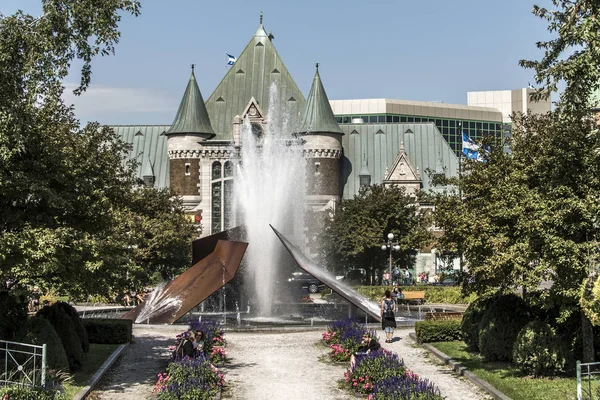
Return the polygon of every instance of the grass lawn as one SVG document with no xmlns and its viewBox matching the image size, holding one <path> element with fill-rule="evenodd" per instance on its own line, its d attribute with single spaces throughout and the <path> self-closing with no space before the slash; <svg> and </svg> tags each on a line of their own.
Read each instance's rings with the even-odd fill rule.
<svg viewBox="0 0 600 400">
<path fill-rule="evenodd" d="M 534 378 L 523 376 L 519 370 L 508 362 L 484 362 L 483 358 L 477 353 L 471 353 L 467 351 L 464 342 L 439 342 L 430 344 L 463 365 L 479 377 L 483 379 L 514 400 L 576 399 L 576 378 Z"/>
<path fill-rule="evenodd" d="M 87 354 L 86 360 L 81 369 L 74 374 L 73 375 L 73 381 L 65 385 L 66 392 L 69 398 L 71 398 L 81 389 L 86 385 L 91 377 L 108 358 L 119 346 L 118 344 L 90 344 L 90 350 Z"/>
</svg>

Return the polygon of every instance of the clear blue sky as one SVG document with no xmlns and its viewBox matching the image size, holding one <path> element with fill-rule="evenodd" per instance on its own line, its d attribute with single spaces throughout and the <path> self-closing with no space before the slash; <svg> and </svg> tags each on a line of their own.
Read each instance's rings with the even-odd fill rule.
<svg viewBox="0 0 600 400">
<path fill-rule="evenodd" d="M 534 2 L 529 0 L 371 0 L 305 0 L 301 1 L 265 0 L 248 1 L 142 0 L 142 14 L 138 18 L 124 17 L 121 23 L 122 37 L 114 56 L 96 59 L 93 65 L 92 89 L 80 99 L 66 98 L 75 102 L 77 115 L 84 121 L 97 120 L 106 124 L 171 124 L 189 77 L 189 64 L 196 63 L 196 74 L 203 96 L 207 99 L 225 74 L 225 50 L 237 56 L 257 30 L 260 11 L 264 13 L 264 27 L 275 35 L 274 43 L 283 61 L 306 97 L 314 74 L 314 63 L 319 61 L 321 76 L 330 99 L 387 98 L 466 104 L 467 91 L 515 89 L 533 82 L 533 72 L 518 67 L 518 59 L 539 59 L 542 53 L 534 46 L 537 41 L 549 38 L 545 23 L 530 13 Z M 19 8 L 34 15 L 41 14 L 40 0 L 2 0 L 0 12 L 10 14 Z M 78 83 L 79 76 L 73 72 L 66 84 Z M 550 0 L 537 0 L 537 4 L 549 6 Z"/>
</svg>

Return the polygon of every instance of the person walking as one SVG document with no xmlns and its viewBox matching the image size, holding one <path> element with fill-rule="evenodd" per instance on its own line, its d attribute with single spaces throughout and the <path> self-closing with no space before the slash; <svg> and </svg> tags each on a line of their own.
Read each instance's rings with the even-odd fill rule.
<svg viewBox="0 0 600 400">
<path fill-rule="evenodd" d="M 392 297 L 389 289 L 385 291 L 385 298 L 381 302 L 381 312 L 382 328 L 385 332 L 386 338 L 385 343 L 391 343 L 393 338 L 394 330 L 397 327 L 395 318 L 396 316 L 396 301 Z"/>
</svg>

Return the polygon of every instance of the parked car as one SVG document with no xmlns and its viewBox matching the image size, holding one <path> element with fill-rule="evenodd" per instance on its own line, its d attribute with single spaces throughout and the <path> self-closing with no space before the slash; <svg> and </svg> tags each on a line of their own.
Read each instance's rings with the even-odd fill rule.
<svg viewBox="0 0 600 400">
<path fill-rule="evenodd" d="M 458 280 L 454 277 L 446 277 L 448 278 L 444 278 L 442 281 L 435 283 L 434 284 L 434 285 L 439 286 L 454 286 L 458 285 Z"/>
<path fill-rule="evenodd" d="M 351 269 L 353 270 L 349 270 L 346 274 L 345 279 L 348 283 L 353 283 L 363 285 L 366 283 L 367 279 L 366 270 L 364 269 Z"/>
<path fill-rule="evenodd" d="M 311 275 L 305 272 L 301 271 L 297 271 L 292 273 L 290 278 L 288 278 L 288 282 L 293 285 L 295 284 L 299 286 L 304 289 L 307 289 L 309 293 L 317 293 L 327 286 Z"/>
</svg>

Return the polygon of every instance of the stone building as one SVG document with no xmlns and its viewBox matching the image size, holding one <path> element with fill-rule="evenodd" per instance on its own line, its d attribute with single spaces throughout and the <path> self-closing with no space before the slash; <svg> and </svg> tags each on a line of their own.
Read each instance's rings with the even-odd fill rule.
<svg viewBox="0 0 600 400">
<path fill-rule="evenodd" d="M 229 218 L 235 166 L 240 160 L 240 128 L 248 120 L 255 135 L 262 135 L 269 123 L 269 89 L 274 82 L 278 88 L 278 101 L 289 117 L 293 130 L 303 141 L 303 151 L 307 161 L 308 191 L 308 208 L 317 211 L 333 210 L 340 199 L 354 197 L 363 184 L 404 185 L 409 193 L 431 189 L 426 170 L 457 175 L 460 147 L 455 138 L 464 127 L 474 136 L 488 132 L 496 134 L 501 131 L 502 115 L 498 110 L 490 108 L 384 99 L 350 100 L 329 100 L 317 66 L 313 82 L 307 97 L 302 94 L 273 45 L 273 36 L 266 32 L 261 19 L 258 29 L 208 99 L 204 100 L 193 69 L 173 122 L 165 125 L 122 125 L 113 127 L 120 137 L 133 145 L 132 155 L 139 163 L 139 175 L 147 185 L 170 188 L 171 192 L 182 197 L 186 208 L 201 228 L 203 237 L 231 227 Z M 416 271 L 435 269 L 435 253 L 419 255 Z"/>
</svg>

